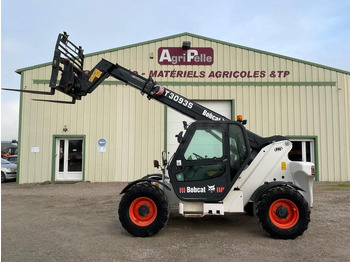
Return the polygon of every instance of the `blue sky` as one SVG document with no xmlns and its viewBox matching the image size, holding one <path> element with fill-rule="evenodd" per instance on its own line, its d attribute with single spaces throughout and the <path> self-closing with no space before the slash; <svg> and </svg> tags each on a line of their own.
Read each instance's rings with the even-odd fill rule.
<svg viewBox="0 0 350 262">
<path fill-rule="evenodd" d="M 64 31 L 68 32 L 75 43 L 84 46 L 85 54 L 185 32 L 196 34 L 232 43 L 296 58 L 328 66 L 350 71 L 350 1 L 325 1 L 319 0 L 301 1 L 297 0 L 283 1 L 278 0 L 254 1 L 239 1 L 235 0 L 213 1 L 204 0 L 196 1 L 185 0 L 169 1 L 110 0 L 98 1 L 86 0 L 82 1 L 72 0 L 51 1 L 43 0 L 2 0 L 1 5 L 1 87 L 20 88 L 20 75 L 14 72 L 18 69 L 48 62 L 52 59 L 54 46 L 58 33 Z M 1 140 L 17 139 L 19 95 L 12 92 L 1 91 Z"/>
</svg>

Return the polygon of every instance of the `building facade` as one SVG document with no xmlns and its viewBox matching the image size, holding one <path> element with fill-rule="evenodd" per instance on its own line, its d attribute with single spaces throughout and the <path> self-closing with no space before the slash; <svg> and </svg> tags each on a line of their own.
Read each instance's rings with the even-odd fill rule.
<svg viewBox="0 0 350 262">
<path fill-rule="evenodd" d="M 184 33 L 168 37 L 85 55 L 85 69 L 91 69 L 103 58 L 136 72 L 146 78 L 150 76 L 159 83 L 190 99 L 197 101 L 228 117 L 235 118 L 235 114 L 242 114 L 248 121 L 246 128 L 262 136 L 284 135 L 290 138 L 293 143 L 293 151 L 289 154 L 292 160 L 311 161 L 316 163 L 317 179 L 321 181 L 350 181 L 350 72 L 204 37 L 188 33 Z M 174 135 L 182 130 L 182 121 L 187 118 L 155 101 L 150 101 L 137 90 L 113 78 L 108 78 L 95 91 L 73 105 L 38 102 L 31 100 L 44 97 L 38 95 L 21 93 L 20 100 L 19 147 L 19 160 L 18 183 L 77 180 L 96 182 L 121 181 L 132 181 L 155 171 L 152 163 L 154 159 L 160 159 L 162 150 L 169 152 L 169 158 L 177 146 Z M 47 91 L 51 72 L 51 63 L 16 70 L 21 76 L 21 89 L 30 89 Z M 61 93 L 44 99 L 62 100 L 69 99 Z"/>
</svg>

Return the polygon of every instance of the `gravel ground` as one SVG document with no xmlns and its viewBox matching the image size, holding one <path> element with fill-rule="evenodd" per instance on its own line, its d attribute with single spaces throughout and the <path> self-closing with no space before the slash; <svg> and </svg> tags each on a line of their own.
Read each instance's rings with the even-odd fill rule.
<svg viewBox="0 0 350 262">
<path fill-rule="evenodd" d="M 346 261 L 350 261 L 350 183 L 315 183 L 314 201 L 309 228 L 303 235 L 295 240 L 277 240 L 267 237 L 253 217 L 243 214 L 235 214 L 224 216 L 209 216 L 202 218 L 185 218 L 176 214 L 172 214 L 165 228 L 155 236 L 150 238 L 137 238 L 130 235 L 123 229 L 118 220 L 117 209 L 121 197 L 119 193 L 126 183 L 105 183 L 45 184 L 18 185 L 13 182 L 1 185 L 2 205 L 1 228 L 1 261 L 197 261 Z"/>
</svg>

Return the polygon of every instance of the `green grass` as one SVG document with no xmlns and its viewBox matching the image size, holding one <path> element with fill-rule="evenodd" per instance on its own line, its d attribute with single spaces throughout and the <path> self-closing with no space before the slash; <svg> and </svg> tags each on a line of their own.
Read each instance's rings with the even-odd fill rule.
<svg viewBox="0 0 350 262">
<path fill-rule="evenodd" d="M 350 184 L 346 184 L 341 183 L 337 184 L 331 185 L 326 185 L 321 187 L 322 189 L 331 190 L 349 190 L 350 188 Z"/>
<path fill-rule="evenodd" d="M 339 187 L 346 188 L 350 188 L 350 184 L 338 184 L 337 186 Z"/>
</svg>

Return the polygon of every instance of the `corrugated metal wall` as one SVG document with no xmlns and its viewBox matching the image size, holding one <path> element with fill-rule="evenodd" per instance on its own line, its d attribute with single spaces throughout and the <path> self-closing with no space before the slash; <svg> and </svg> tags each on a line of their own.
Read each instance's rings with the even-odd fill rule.
<svg viewBox="0 0 350 262">
<path fill-rule="evenodd" d="M 90 69 L 103 58 L 144 74 L 148 76 L 150 70 L 205 71 L 206 78 L 188 78 L 154 77 L 158 82 L 163 83 L 173 90 L 191 99 L 202 100 L 216 100 L 235 99 L 236 103 L 235 113 L 242 114 L 248 121 L 247 128 L 263 136 L 278 135 L 318 136 L 319 179 L 325 181 L 350 181 L 350 107 L 350 76 L 327 68 L 290 59 L 185 34 L 180 36 L 109 51 L 89 56 L 85 59 L 85 68 Z M 40 182 L 50 180 L 52 175 L 53 143 L 53 135 L 86 135 L 85 170 L 85 181 L 97 182 L 112 181 L 131 181 L 153 171 L 152 159 L 159 159 L 164 146 L 164 106 L 141 96 L 137 90 L 127 86 L 115 84 L 115 79 L 108 78 L 103 85 L 74 105 L 68 105 L 34 102 L 30 100 L 40 96 L 23 93 L 21 104 L 22 111 L 20 134 L 20 183 Z M 191 41 L 192 47 L 212 47 L 214 51 L 214 64 L 210 66 L 160 66 L 157 61 L 157 51 L 159 47 L 181 47 L 184 40 Z M 22 71 L 22 88 L 47 90 L 51 69 L 49 65 Z M 208 77 L 211 71 L 226 71 L 266 71 L 266 77 L 236 78 Z M 97 153 L 97 142 L 101 137 L 106 139 L 107 153 Z M 289 76 L 280 78 L 268 76 L 271 71 L 290 71 Z M 40 153 L 31 153 L 31 147 L 40 147 Z M 67 99 L 61 93 L 52 99 Z M 68 128 L 68 132 L 63 132 L 64 125 Z M 150 59 L 150 54 L 154 54 L 154 59 Z"/>
</svg>

